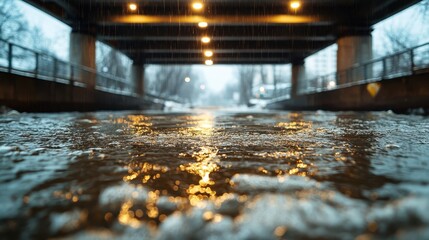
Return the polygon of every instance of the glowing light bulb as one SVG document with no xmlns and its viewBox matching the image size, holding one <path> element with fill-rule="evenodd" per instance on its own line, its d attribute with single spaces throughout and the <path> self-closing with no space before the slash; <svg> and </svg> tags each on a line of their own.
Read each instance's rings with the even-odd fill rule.
<svg viewBox="0 0 429 240">
<path fill-rule="evenodd" d="M 203 4 L 200 2 L 195 2 L 192 4 L 192 8 L 196 10 L 201 10 L 203 8 Z"/>
<path fill-rule="evenodd" d="M 205 61 L 205 65 L 209 66 L 213 65 L 213 60 L 209 59 Z"/>
<path fill-rule="evenodd" d="M 204 53 L 205 56 L 208 57 L 212 57 L 213 55 L 213 51 L 209 50 L 206 50 Z"/>
<path fill-rule="evenodd" d="M 136 11 L 137 9 L 137 4 L 133 3 L 130 3 L 129 6 L 128 6 L 131 11 Z"/>
<path fill-rule="evenodd" d="M 200 28 L 204 28 L 208 27 L 208 23 L 206 22 L 199 22 L 198 25 Z"/>
<path fill-rule="evenodd" d="M 205 36 L 206 37 L 202 37 L 201 40 L 203 43 L 210 43 L 211 39 L 209 37 Z"/>
<path fill-rule="evenodd" d="M 189 77 L 187 77 L 183 80 L 185 80 L 185 82 L 189 83 L 191 80 Z"/>
<path fill-rule="evenodd" d="M 298 1 L 293 1 L 291 2 L 290 3 L 290 7 L 294 10 L 296 10 L 300 8 L 301 7 L 301 3 Z"/>
</svg>

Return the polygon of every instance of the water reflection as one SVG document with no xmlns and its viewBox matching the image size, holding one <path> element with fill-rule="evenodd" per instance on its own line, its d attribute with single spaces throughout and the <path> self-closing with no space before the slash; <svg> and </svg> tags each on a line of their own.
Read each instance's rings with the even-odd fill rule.
<svg viewBox="0 0 429 240">
<path fill-rule="evenodd" d="M 208 137 L 212 135 L 215 129 L 214 128 L 215 121 L 213 114 L 207 113 L 203 113 L 203 114 L 195 116 L 190 116 L 185 118 L 186 122 L 186 123 L 182 124 L 186 127 L 181 128 L 180 133 L 186 136 L 198 136 L 204 138 L 204 137 Z M 206 139 L 201 139 L 204 140 L 208 140 Z"/>
<path fill-rule="evenodd" d="M 373 123 L 378 120 L 377 116 L 367 113 L 346 113 L 344 114 L 338 114 L 334 123 L 341 132 L 332 136 L 332 141 L 337 144 L 333 148 L 335 161 L 343 162 L 343 165 L 335 169 L 335 172 L 325 177 L 328 181 L 332 181 L 341 192 L 353 197 L 363 198 L 368 197 L 373 198 L 377 195 L 365 196 L 365 192 L 372 189 L 376 189 L 388 183 L 393 181 L 385 176 L 380 176 L 373 173 L 371 167 L 371 161 L 374 159 L 373 154 L 378 137 L 375 131 Z"/>
<path fill-rule="evenodd" d="M 199 151 L 194 152 L 192 155 L 196 162 L 190 163 L 186 165 L 180 165 L 180 171 L 186 171 L 192 174 L 200 176 L 201 179 L 198 182 L 198 184 L 191 184 L 186 191 L 189 195 L 190 204 L 194 206 L 199 202 L 203 200 L 211 199 L 213 200 L 216 195 L 216 191 L 212 190 L 211 186 L 215 185 L 215 182 L 210 178 L 210 174 L 220 169 L 218 165 L 219 160 L 217 156 L 218 151 L 216 148 L 206 147 L 201 147 Z"/>
<path fill-rule="evenodd" d="M 393 116 L 372 113 L 276 112 L 249 113 L 220 112 L 180 113 L 94 113 L 45 116 L 4 121 L 8 126 L 0 126 L 0 157 L 0 186 L 5 190 L 1 200 L 7 206 L 13 206 L 14 212 L 0 211 L 0 233 L 17 238 L 43 238 L 72 235 L 77 231 L 85 233 L 85 229 L 107 228 L 110 237 L 125 234 L 132 229 L 151 229 L 160 237 L 170 229 L 175 233 L 166 239 L 202 233 L 207 234 L 198 237 L 217 236 L 227 239 L 249 236 L 272 239 L 285 237 L 314 239 L 353 238 L 365 232 L 379 233 L 384 220 L 378 214 L 364 215 L 378 210 L 378 204 L 386 204 L 377 195 L 379 189 L 389 184 L 390 188 L 401 190 L 397 180 L 393 181 L 389 175 L 374 171 L 374 162 L 386 164 L 385 169 L 398 168 L 402 173 L 413 172 L 417 163 L 424 162 L 428 140 L 426 135 L 408 140 L 418 151 L 398 156 L 398 148 L 385 150 L 385 142 L 399 142 L 404 139 L 387 136 L 386 129 L 403 128 L 410 123 L 427 126 L 427 119 L 407 117 L 392 121 Z M 406 132 L 419 136 L 421 131 L 426 131 L 424 127 L 420 129 L 409 128 Z M 420 164 L 420 172 L 427 171 L 428 164 Z M 416 153 L 420 162 L 410 165 L 414 160 Z M 394 167 L 387 159 L 396 159 Z M 377 221 L 376 228 L 366 226 Z M 401 228 L 393 224 L 385 229 Z M 402 204 L 396 203 L 387 206 L 394 208 Z M 321 231 L 311 231 L 317 225 Z M 352 223 L 345 219 L 358 219 Z M 387 229 L 383 234 L 391 234 Z"/>
<path fill-rule="evenodd" d="M 305 121 L 302 113 L 289 113 L 288 116 L 288 121 L 282 122 L 280 122 L 275 126 L 281 129 L 285 134 L 293 134 L 302 131 L 311 131 L 312 129 L 312 122 L 310 121 Z"/>
</svg>

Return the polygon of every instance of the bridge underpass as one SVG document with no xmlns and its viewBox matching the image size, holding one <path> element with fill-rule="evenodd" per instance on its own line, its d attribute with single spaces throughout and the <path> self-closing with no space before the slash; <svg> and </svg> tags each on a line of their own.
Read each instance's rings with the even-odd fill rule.
<svg viewBox="0 0 429 240">
<path fill-rule="evenodd" d="M 371 30 L 374 24 L 418 2 L 393 0 L 385 1 L 343 1 L 321 0 L 295 1 L 247 1 L 218 0 L 205 2 L 191 1 L 127 1 L 39 0 L 28 0 L 27 2 L 67 24 L 73 29 L 70 38 L 70 63 L 62 63 L 52 59 L 52 79 L 61 78 L 60 73 L 73 86 L 79 82 L 87 92 L 78 94 L 75 98 L 58 90 L 57 94 L 72 99 L 69 106 L 73 106 L 75 99 L 89 99 L 84 103 L 91 109 L 97 109 L 97 103 L 107 102 L 91 93 L 111 85 L 115 95 L 128 95 L 129 99 L 111 108 L 140 108 L 149 107 L 150 102 L 139 102 L 144 95 L 144 65 L 156 64 L 292 64 L 292 88 L 290 96 L 295 99 L 287 104 L 274 103 L 269 105 L 278 108 L 303 108 L 314 109 L 325 106 L 335 110 L 335 106 L 309 104 L 303 97 L 297 98 L 299 87 L 305 85 L 305 58 L 334 43 L 338 44 L 337 63 L 337 71 L 340 73 L 373 59 Z M 125 54 L 133 61 L 130 85 L 126 87 L 124 81 L 104 76 L 95 72 L 95 40 L 101 41 Z M 8 62 L 3 67 L 12 75 L 14 52 L 8 52 Z M 15 93 L 21 90 L 13 87 L 3 87 L 9 95 L 8 103 L 13 102 Z M 335 87 L 349 83 L 350 79 L 343 77 L 335 77 Z M 35 56 L 36 65 L 28 77 L 37 78 L 39 56 Z M 40 98 L 27 97 L 26 103 L 39 102 Z M 8 51 L 14 49 L 7 43 L 3 43 Z M 59 67 L 68 68 L 61 73 L 57 72 Z M 79 72 L 68 66 L 78 66 Z M 211 51 L 210 57 L 205 56 L 206 51 Z M 105 104 L 99 108 L 105 109 L 110 104 Z M 53 101 L 44 99 L 45 104 Z M 60 101 L 61 106 L 68 105 Z M 54 100 L 53 105 L 59 103 Z"/>
<path fill-rule="evenodd" d="M 239 240 L 260 239 L 429 239 L 429 117 L 413 114 L 396 114 L 391 111 L 299 111 L 320 109 L 343 110 L 377 110 L 413 107 L 426 107 L 428 102 L 429 43 L 423 44 L 375 59 L 371 55 L 371 27 L 377 22 L 417 1 L 315 0 L 301 1 L 299 9 L 290 9 L 291 2 L 246 0 L 204 0 L 199 11 L 193 10 L 191 1 L 173 0 L 140 0 L 133 3 L 117 0 L 27 0 L 32 4 L 72 26 L 70 61 L 64 61 L 16 42 L 0 41 L 0 103 L 22 111 L 79 111 L 74 112 L 34 113 L 10 111 L 0 116 L 0 239 L 235 239 Z M 280 111 L 245 108 L 214 108 L 175 109 L 168 111 L 91 111 L 110 109 L 160 108 L 167 102 L 179 100 L 149 94 L 143 83 L 149 79 L 143 74 L 148 64 L 204 64 L 208 59 L 214 64 L 231 64 L 291 63 L 292 87 L 287 86 L 268 104 L 269 108 L 294 111 Z M 121 78 L 95 71 L 94 44 L 97 39 L 127 54 L 134 62 L 132 79 Z M 338 68 L 336 73 L 313 77 L 306 76 L 311 54 L 333 43 L 338 43 Z M 210 43 L 203 45 L 201 37 L 210 37 Z M 213 50 L 213 56 L 205 56 L 205 50 Z"/>
</svg>

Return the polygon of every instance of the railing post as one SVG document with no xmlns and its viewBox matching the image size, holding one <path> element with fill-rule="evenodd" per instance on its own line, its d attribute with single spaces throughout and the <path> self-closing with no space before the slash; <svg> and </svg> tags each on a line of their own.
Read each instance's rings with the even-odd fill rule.
<svg viewBox="0 0 429 240">
<path fill-rule="evenodd" d="M 414 49 L 411 49 L 410 52 L 410 58 L 411 64 L 410 69 L 411 67 L 410 71 L 411 69 L 411 74 L 414 74 L 415 65 L 414 58 Z"/>
<path fill-rule="evenodd" d="M 382 70 L 382 74 L 381 78 L 384 79 L 386 78 L 387 71 L 386 67 L 387 68 L 386 58 L 383 58 L 382 62 L 382 66 L 383 68 Z"/>
<path fill-rule="evenodd" d="M 56 81 L 57 77 L 57 59 L 55 58 L 53 58 L 53 74 L 52 78 L 53 76 L 53 81 Z"/>
<path fill-rule="evenodd" d="M 35 56 L 35 65 L 34 74 L 35 78 L 38 78 L 39 64 L 39 55 L 36 51 Z"/>
<path fill-rule="evenodd" d="M 364 64 L 363 66 L 364 76 L 364 80 L 363 78 L 364 81 L 368 80 L 367 68 L 368 64 Z"/>
<path fill-rule="evenodd" d="M 346 70 L 346 74 L 347 78 L 346 76 L 347 81 L 345 82 L 349 83 L 352 82 L 352 69 L 348 69 Z"/>
<path fill-rule="evenodd" d="M 13 64 L 13 45 L 12 43 L 8 43 L 8 73 L 11 73 L 12 72 Z"/>
<path fill-rule="evenodd" d="M 74 68 L 72 64 L 70 64 L 70 77 L 69 81 L 70 85 L 74 86 Z"/>
</svg>

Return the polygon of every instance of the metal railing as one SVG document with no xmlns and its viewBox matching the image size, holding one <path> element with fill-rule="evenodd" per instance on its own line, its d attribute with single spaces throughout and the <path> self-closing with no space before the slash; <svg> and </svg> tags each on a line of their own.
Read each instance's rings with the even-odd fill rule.
<svg viewBox="0 0 429 240">
<path fill-rule="evenodd" d="M 185 104 L 185 101 L 179 97 L 176 96 L 172 97 L 161 96 L 156 94 L 157 93 L 150 92 L 146 92 L 144 97 L 147 101 L 148 100 L 156 102 L 174 102 L 178 104 Z"/>
<path fill-rule="evenodd" d="M 126 79 L 103 73 L 98 72 L 94 69 L 79 65 L 63 61 L 51 55 L 42 52 L 36 51 L 20 45 L 5 41 L 0 39 L 0 71 L 11 73 L 24 76 L 33 77 L 38 79 L 52 81 L 80 87 L 86 87 L 90 84 L 94 85 L 97 90 L 124 95 L 134 95 L 133 90 L 134 88 L 132 83 Z"/>
<path fill-rule="evenodd" d="M 353 67 L 343 71 L 333 73 L 304 81 L 302 81 L 298 87 L 298 94 L 305 94 L 325 91 L 356 85 L 364 83 L 377 81 L 385 79 L 389 79 L 404 76 L 409 76 L 417 73 L 429 71 L 429 42 L 421 45 L 404 50 L 390 55 L 353 66 Z"/>
</svg>

